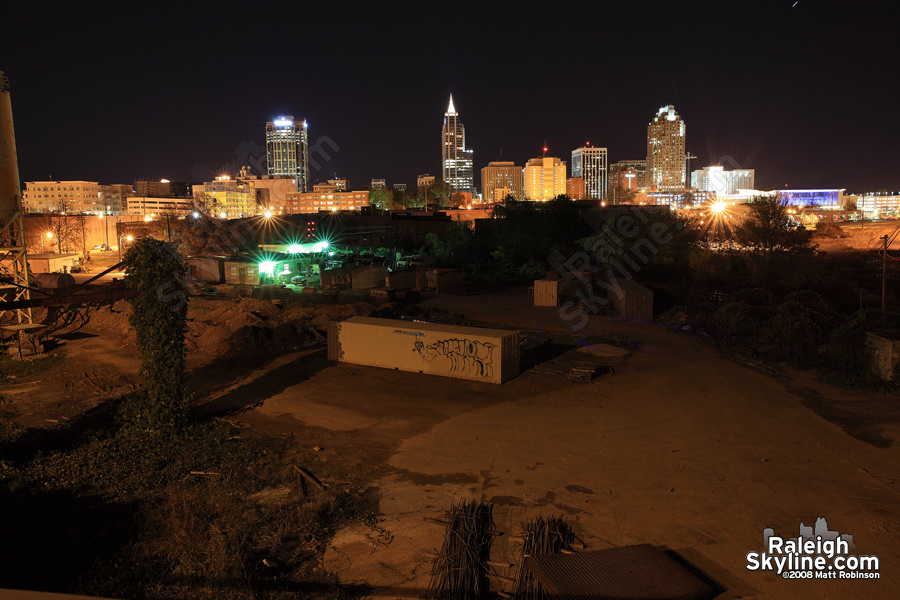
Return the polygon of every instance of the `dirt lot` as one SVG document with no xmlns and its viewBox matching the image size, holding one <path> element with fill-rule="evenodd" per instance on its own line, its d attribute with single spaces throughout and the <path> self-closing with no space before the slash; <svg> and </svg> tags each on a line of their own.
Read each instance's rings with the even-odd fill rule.
<svg viewBox="0 0 900 600">
<path fill-rule="evenodd" d="M 298 444 L 320 448 L 319 460 L 341 461 L 369 474 L 380 493 L 382 520 L 340 530 L 326 555 L 324 563 L 347 583 L 366 582 L 381 596 L 409 596 L 424 591 L 430 569 L 428 554 L 441 544 L 442 528 L 423 519 L 438 516 L 456 498 L 477 498 L 494 502 L 498 529 L 509 533 L 497 539 L 493 557 L 513 560 L 509 538 L 527 518 L 562 513 L 592 550 L 646 542 L 678 550 L 728 588 L 721 598 L 894 598 L 900 593 L 898 491 L 900 415 L 897 398 L 835 390 L 800 374 L 778 379 L 724 358 L 702 340 L 653 325 L 596 317 L 574 337 L 554 309 L 530 307 L 524 290 L 501 294 L 433 298 L 428 305 L 462 314 L 472 321 L 543 335 L 551 340 L 523 359 L 523 374 L 502 386 L 329 362 L 322 347 L 231 356 L 191 353 L 192 382 L 204 404 L 198 409 L 292 437 Z M 48 368 L 24 375 L 2 390 L 30 425 L 53 426 L 48 420 L 71 419 L 101 400 L 137 384 L 138 352 L 123 333 L 89 326 L 66 341 L 67 361 L 48 359 Z M 808 526 L 819 516 L 827 517 L 829 528 L 854 535 L 857 555 L 878 555 L 881 565 L 880 581 L 785 581 L 771 573 L 747 571 L 745 555 L 761 548 L 764 527 L 786 537 L 796 536 L 801 519 Z M 614 366 L 615 372 L 586 383 L 569 383 L 562 374 L 567 365 L 587 361 Z M 592 356 L 577 350 L 600 339 L 630 350 L 623 356 Z"/>
</svg>

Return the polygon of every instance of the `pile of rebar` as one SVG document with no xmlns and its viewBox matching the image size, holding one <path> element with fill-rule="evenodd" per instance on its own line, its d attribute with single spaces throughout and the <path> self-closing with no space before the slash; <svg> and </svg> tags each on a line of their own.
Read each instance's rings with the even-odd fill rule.
<svg viewBox="0 0 900 600">
<path fill-rule="evenodd" d="M 494 529 L 493 513 L 493 504 L 473 500 L 454 503 L 446 514 L 446 530 L 442 548 L 434 560 L 427 596 L 433 600 L 475 600 L 486 597 L 489 591 L 488 564 L 493 537 L 497 533 Z"/>
<path fill-rule="evenodd" d="M 571 553 L 575 537 L 574 533 L 562 516 L 546 518 L 539 517 L 522 524 L 522 553 L 517 565 L 515 579 L 515 586 L 512 594 L 515 600 L 546 600 L 546 595 L 541 590 L 533 575 L 525 569 L 526 558 L 533 555 Z"/>
</svg>

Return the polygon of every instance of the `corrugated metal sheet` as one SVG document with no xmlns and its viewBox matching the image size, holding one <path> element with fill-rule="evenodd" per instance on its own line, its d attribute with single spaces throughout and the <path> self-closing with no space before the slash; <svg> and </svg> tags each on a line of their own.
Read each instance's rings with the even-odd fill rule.
<svg viewBox="0 0 900 600">
<path fill-rule="evenodd" d="M 526 568 L 535 578 L 552 600 L 563 599 L 586 598 L 610 600 L 622 599 L 663 600 L 709 599 L 715 595 L 713 587 L 670 556 L 648 544 L 644 544 L 573 554 L 558 554 L 536 555 L 526 559 Z"/>
<path fill-rule="evenodd" d="M 479 328 L 364 317 L 353 317 L 342 321 L 330 321 L 328 332 L 328 356 L 330 360 L 496 383 L 501 383 L 519 375 L 518 331 Z"/>
</svg>

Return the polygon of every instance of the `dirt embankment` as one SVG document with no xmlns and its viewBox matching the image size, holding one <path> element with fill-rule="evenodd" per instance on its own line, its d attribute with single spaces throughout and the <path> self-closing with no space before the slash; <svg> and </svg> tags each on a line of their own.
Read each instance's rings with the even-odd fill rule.
<svg viewBox="0 0 900 600">
<path fill-rule="evenodd" d="M 319 304 L 311 305 L 289 304 L 281 308 L 270 301 L 251 298 L 223 299 L 191 298 L 188 307 L 188 328 L 186 339 L 188 351 L 220 356 L 240 351 L 292 350 L 311 346 L 326 341 L 328 321 L 353 316 L 371 316 L 394 317 L 402 312 L 418 316 L 433 317 L 435 311 L 411 306 L 404 309 L 393 303 L 377 307 L 363 302 L 348 304 L 327 305 Z M 89 328 L 120 334 L 124 343 L 135 344 L 135 333 L 128 323 L 131 307 L 128 301 L 120 300 L 111 305 L 92 310 L 89 317 Z"/>
<path fill-rule="evenodd" d="M 247 298 L 231 300 L 192 298 L 189 303 L 186 342 L 188 351 L 216 355 L 222 355 L 241 350 L 268 350 L 301 348 L 324 341 L 329 320 L 357 315 L 370 316 L 377 313 L 376 307 L 366 303 L 340 305 L 298 306 L 279 308 L 269 301 Z M 135 344 L 135 333 L 128 323 L 131 307 L 125 299 L 91 312 L 89 327 L 103 331 L 122 334 L 125 344 Z"/>
</svg>

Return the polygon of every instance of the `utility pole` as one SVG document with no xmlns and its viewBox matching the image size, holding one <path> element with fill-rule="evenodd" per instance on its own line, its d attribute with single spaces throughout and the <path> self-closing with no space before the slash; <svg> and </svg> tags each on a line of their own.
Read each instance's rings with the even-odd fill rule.
<svg viewBox="0 0 900 600">
<path fill-rule="evenodd" d="M 882 305 L 881 307 L 882 311 L 886 311 L 886 278 L 887 256 L 888 239 L 888 235 L 882 236 L 883 244 L 883 258 L 882 281 Z"/>
</svg>

